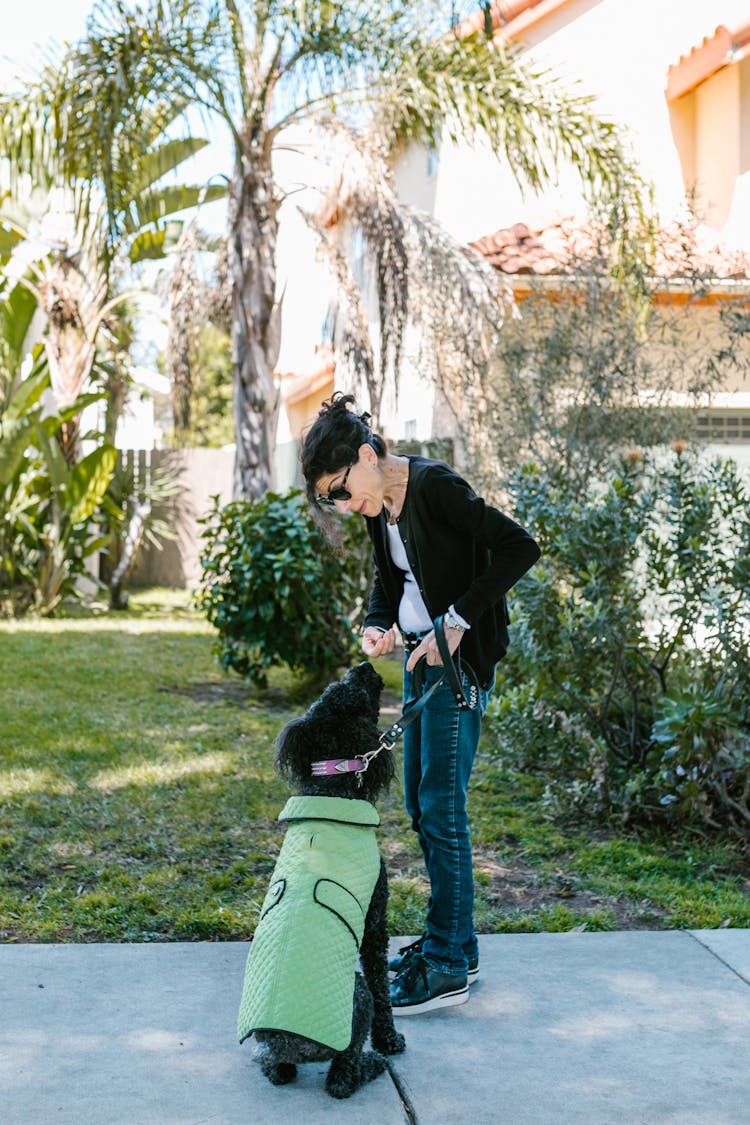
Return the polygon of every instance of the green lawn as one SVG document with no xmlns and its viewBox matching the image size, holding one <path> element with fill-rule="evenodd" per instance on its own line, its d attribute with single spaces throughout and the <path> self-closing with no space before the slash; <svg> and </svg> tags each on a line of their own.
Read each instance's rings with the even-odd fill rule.
<svg viewBox="0 0 750 1125">
<path fill-rule="evenodd" d="M 260 692 L 222 674 L 213 659 L 211 631 L 189 607 L 187 594 L 158 591 L 135 596 L 127 614 L 93 613 L 47 621 L 0 623 L 0 674 L 5 688 L 0 705 L 0 941 L 155 941 L 247 938 L 253 929 L 282 834 L 275 821 L 287 792 L 272 772 L 273 742 L 281 726 L 306 705 L 299 686 L 285 673 L 273 674 L 268 691 Z M 747 862 L 733 844 L 630 835 L 551 823 L 540 801 L 541 782 L 502 771 L 480 754 L 472 790 L 478 928 L 485 932 L 648 927 L 750 926 Z M 427 884 L 396 785 L 384 805 L 382 845 L 391 873 L 391 930 L 396 934 L 420 930 Z M 392 691 L 398 691 L 399 667 L 389 660 L 380 666 Z"/>
</svg>

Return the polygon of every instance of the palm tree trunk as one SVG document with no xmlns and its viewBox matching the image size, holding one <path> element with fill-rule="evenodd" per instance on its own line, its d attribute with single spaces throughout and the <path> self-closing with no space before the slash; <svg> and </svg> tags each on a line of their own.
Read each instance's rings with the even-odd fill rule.
<svg viewBox="0 0 750 1125">
<path fill-rule="evenodd" d="M 274 486 L 274 459 L 280 394 L 273 378 L 279 348 L 279 307 L 275 304 L 277 221 L 277 202 L 274 195 L 270 159 L 261 142 L 247 139 L 230 188 L 229 213 L 229 266 L 232 284 L 233 387 L 236 442 L 234 481 L 234 498 L 260 498 Z"/>
</svg>

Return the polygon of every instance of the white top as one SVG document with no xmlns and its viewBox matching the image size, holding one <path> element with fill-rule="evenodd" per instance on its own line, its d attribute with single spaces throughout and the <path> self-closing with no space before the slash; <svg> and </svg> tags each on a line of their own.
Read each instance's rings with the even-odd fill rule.
<svg viewBox="0 0 750 1125">
<path fill-rule="evenodd" d="M 397 525 L 388 523 L 387 527 L 389 551 L 395 566 L 404 572 L 404 586 L 398 614 L 398 624 L 401 631 L 410 632 L 424 632 L 432 629 L 432 620 L 423 599 L 414 575 L 410 567 L 406 552 Z"/>
</svg>

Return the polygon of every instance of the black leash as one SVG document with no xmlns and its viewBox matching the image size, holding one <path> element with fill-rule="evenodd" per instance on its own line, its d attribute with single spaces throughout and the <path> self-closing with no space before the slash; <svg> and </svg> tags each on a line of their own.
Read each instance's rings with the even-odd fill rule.
<svg viewBox="0 0 750 1125">
<path fill-rule="evenodd" d="M 413 671 L 413 685 L 416 695 L 406 703 L 402 714 L 389 730 L 381 736 L 381 740 L 386 739 L 386 745 L 392 746 L 405 729 L 419 717 L 433 693 L 447 678 L 454 693 L 457 705 L 460 710 L 475 710 L 479 703 L 479 687 L 476 675 L 469 664 L 461 661 L 458 648 L 453 656 L 450 652 L 444 630 L 442 614 L 434 620 L 433 627 L 443 667 L 443 671 L 437 680 L 424 692 L 424 684 L 427 664 L 425 655 L 421 657 Z M 463 687 L 462 673 L 466 674 L 469 683 L 468 696 Z"/>
</svg>

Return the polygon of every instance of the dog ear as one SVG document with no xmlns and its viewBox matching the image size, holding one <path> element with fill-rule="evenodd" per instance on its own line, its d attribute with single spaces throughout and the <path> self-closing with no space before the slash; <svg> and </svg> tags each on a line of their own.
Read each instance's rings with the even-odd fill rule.
<svg viewBox="0 0 750 1125">
<path fill-rule="evenodd" d="M 309 771 L 308 759 L 309 755 L 309 740 L 306 730 L 306 716 L 302 716 L 289 722 L 281 731 L 277 740 L 277 747 L 274 765 L 280 776 L 289 782 L 297 778 L 305 777 Z"/>
</svg>

